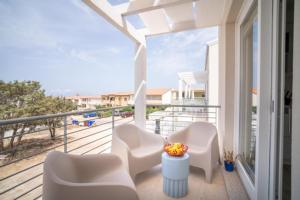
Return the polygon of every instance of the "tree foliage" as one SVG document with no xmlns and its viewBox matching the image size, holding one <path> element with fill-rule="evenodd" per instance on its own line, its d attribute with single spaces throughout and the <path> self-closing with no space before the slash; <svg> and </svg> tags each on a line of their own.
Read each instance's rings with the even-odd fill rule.
<svg viewBox="0 0 300 200">
<path fill-rule="evenodd" d="M 75 109 L 77 107 L 69 100 L 64 99 L 66 98 L 55 97 L 47 96 L 49 97 L 45 97 L 43 102 L 42 103 L 44 110 L 45 108 L 44 113 L 50 114 L 54 114 L 67 112 Z M 50 118 L 44 121 L 44 124 L 48 127 L 52 141 L 53 140 L 55 139 L 56 129 L 56 128 L 62 126 L 62 123 L 63 117 L 56 117 L 54 118 Z"/>
<path fill-rule="evenodd" d="M 5 120 L 23 117 L 35 116 L 40 115 L 51 114 L 70 111 L 75 107 L 72 102 L 60 97 L 56 97 L 46 96 L 44 91 L 41 87 L 40 83 L 36 81 L 21 81 L 5 82 L 0 80 L 0 120 Z M 20 144 L 22 138 L 25 133 L 34 130 L 37 126 L 44 125 L 48 126 L 50 131 L 51 138 L 55 137 L 55 129 L 59 124 L 61 122 L 61 118 L 55 119 L 54 118 L 49 120 L 39 120 L 30 122 L 14 124 L 12 125 L 0 126 L 0 152 L 4 149 L 4 139 L 5 132 L 10 131 L 12 132 L 10 138 L 9 147 L 13 148 L 15 144 L 15 138 L 18 137 L 17 144 Z"/>
</svg>

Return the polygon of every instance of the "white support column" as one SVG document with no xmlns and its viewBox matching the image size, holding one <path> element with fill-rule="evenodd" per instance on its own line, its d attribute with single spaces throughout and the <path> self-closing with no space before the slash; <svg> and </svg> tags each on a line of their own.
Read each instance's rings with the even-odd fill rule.
<svg viewBox="0 0 300 200">
<path fill-rule="evenodd" d="M 146 49 L 145 45 L 137 43 L 136 45 L 135 58 L 134 56 L 135 66 L 135 76 L 134 89 L 135 93 L 134 97 L 135 111 L 135 123 L 138 127 L 143 128 L 145 128 L 146 120 L 145 116 L 146 112 L 146 80 L 147 74 L 146 76 L 147 70 L 147 60 Z"/>
<path fill-rule="evenodd" d="M 192 92 L 191 97 L 193 100 L 195 98 L 195 94 L 194 90 L 191 90 L 191 94 Z"/>
<path fill-rule="evenodd" d="M 185 87 L 185 91 L 184 98 L 187 99 L 188 97 L 188 84 L 186 84 Z"/>
<path fill-rule="evenodd" d="M 178 93 L 178 99 L 181 103 L 182 98 L 183 88 L 183 82 L 180 78 L 179 80 L 179 84 Z"/>
<path fill-rule="evenodd" d="M 188 98 L 191 99 L 191 85 L 189 85 L 188 90 Z"/>
</svg>

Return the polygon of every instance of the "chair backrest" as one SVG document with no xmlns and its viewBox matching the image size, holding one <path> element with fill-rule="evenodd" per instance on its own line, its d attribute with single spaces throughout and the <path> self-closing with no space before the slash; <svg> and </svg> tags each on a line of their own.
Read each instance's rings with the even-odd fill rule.
<svg viewBox="0 0 300 200">
<path fill-rule="evenodd" d="M 46 172 L 48 176 L 52 176 L 52 178 L 56 177 L 62 180 L 70 182 L 76 182 L 78 181 L 76 165 L 75 167 L 73 160 L 70 155 L 61 152 L 55 151 L 53 151 L 49 153 L 48 154 L 44 164 L 45 174 Z"/>
<path fill-rule="evenodd" d="M 210 123 L 206 122 L 196 122 L 192 124 L 189 126 L 186 137 L 187 143 L 190 144 L 201 146 L 206 146 L 210 140 L 212 140 L 215 136 L 216 138 L 217 132 L 216 127 Z"/>
<path fill-rule="evenodd" d="M 130 147 L 128 148 L 135 148 L 140 146 L 140 141 L 139 130 L 135 125 L 129 124 L 123 124 L 125 125 L 116 126 L 114 131 L 116 135 Z"/>
</svg>

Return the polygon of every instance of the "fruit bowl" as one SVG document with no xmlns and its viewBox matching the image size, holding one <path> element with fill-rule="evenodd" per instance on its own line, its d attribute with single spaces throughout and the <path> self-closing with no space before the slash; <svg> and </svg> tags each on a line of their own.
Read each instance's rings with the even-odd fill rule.
<svg viewBox="0 0 300 200">
<path fill-rule="evenodd" d="M 184 155 L 187 151 L 188 150 L 188 146 L 181 143 L 175 143 L 173 144 L 168 144 L 164 145 L 164 151 L 170 156 L 180 157 Z"/>
</svg>

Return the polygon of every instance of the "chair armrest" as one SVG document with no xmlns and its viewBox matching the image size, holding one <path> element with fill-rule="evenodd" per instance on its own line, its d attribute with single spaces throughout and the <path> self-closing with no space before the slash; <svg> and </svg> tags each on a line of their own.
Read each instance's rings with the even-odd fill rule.
<svg viewBox="0 0 300 200">
<path fill-rule="evenodd" d="M 130 159 L 131 155 L 130 147 L 115 134 L 113 134 L 112 141 L 111 152 L 116 155 L 120 157 L 122 161 L 125 168 L 129 170 L 128 161 Z"/>
<path fill-rule="evenodd" d="M 218 140 L 218 135 L 216 135 L 210 140 L 209 141 L 207 145 L 206 144 L 205 151 L 207 153 L 205 153 L 209 158 L 211 162 L 210 164 L 211 166 L 215 165 L 213 163 L 218 161 L 220 156 Z"/>
</svg>

